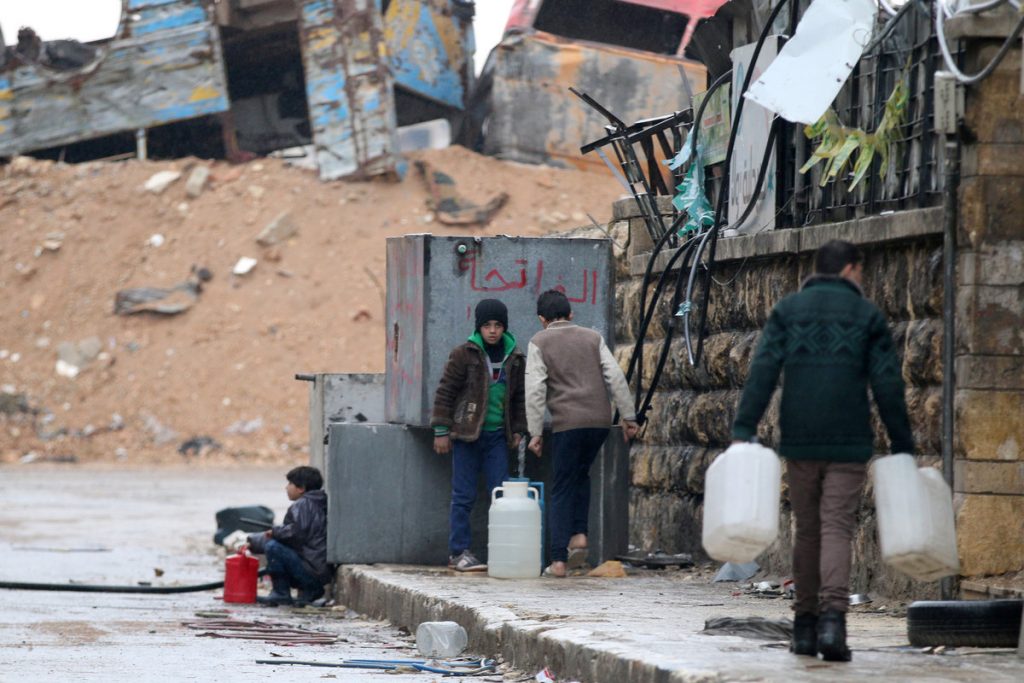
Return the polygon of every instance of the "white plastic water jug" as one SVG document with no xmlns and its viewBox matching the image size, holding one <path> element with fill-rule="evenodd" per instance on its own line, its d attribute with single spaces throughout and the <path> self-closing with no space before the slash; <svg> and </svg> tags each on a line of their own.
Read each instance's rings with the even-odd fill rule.
<svg viewBox="0 0 1024 683">
<path fill-rule="evenodd" d="M 781 486 L 781 466 L 778 456 L 770 449 L 753 442 L 733 445 L 717 457 L 707 471 L 705 481 L 702 542 L 705 550 L 716 561 L 743 563 L 751 562 L 772 543 L 778 533 Z"/>
<path fill-rule="evenodd" d="M 872 471 L 880 550 L 883 560 L 897 569 L 919 580 L 929 581 L 958 573 L 959 565 L 951 491 L 940 473 L 932 467 L 918 468 L 914 458 L 906 453 L 876 458 L 871 467 Z"/>
<path fill-rule="evenodd" d="M 540 575 L 541 561 L 541 513 L 538 501 L 538 491 L 527 482 L 507 481 L 492 491 L 492 501 L 489 512 L 488 537 L 488 576 L 499 578 L 534 578 Z"/>
</svg>

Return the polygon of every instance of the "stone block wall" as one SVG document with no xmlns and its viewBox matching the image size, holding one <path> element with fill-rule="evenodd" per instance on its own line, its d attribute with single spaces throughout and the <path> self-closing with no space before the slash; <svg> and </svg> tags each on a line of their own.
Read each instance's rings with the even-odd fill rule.
<svg viewBox="0 0 1024 683">
<path fill-rule="evenodd" d="M 813 250 L 829 239 L 838 238 L 860 243 L 865 252 L 865 294 L 886 313 L 901 357 L 908 404 L 922 464 L 938 464 L 941 451 L 942 313 L 942 261 L 941 210 L 929 209 L 909 215 L 878 217 L 861 221 L 722 240 L 709 309 L 709 331 L 699 363 L 691 367 L 680 332 L 674 336 L 648 417 L 644 438 L 633 446 L 631 455 L 630 542 L 640 548 L 692 553 L 705 558 L 701 544 L 703 485 L 706 468 L 729 444 L 731 423 L 761 329 L 776 301 L 795 290 L 812 271 Z M 629 232 L 629 247 L 618 254 L 616 354 L 625 369 L 634 348 L 639 322 L 640 289 L 651 243 L 630 199 L 616 203 L 613 235 Z M 938 584 L 914 585 L 909 579 L 885 569 L 879 561 L 870 485 L 863 500 L 854 567 L 854 589 L 890 595 L 937 597 Z M 643 388 L 649 387 L 666 337 L 665 321 L 672 319 L 669 308 L 675 280 L 674 271 L 648 335 L 643 354 Z M 781 536 L 759 561 L 771 570 L 788 576 L 791 541 L 791 520 L 787 494 L 783 491 Z M 759 438 L 768 445 L 777 445 L 778 391 L 760 425 Z M 889 453 L 886 435 L 875 415 L 876 452 Z"/>
<path fill-rule="evenodd" d="M 990 76 L 966 89 L 965 127 L 972 141 L 963 146 L 959 214 L 957 277 L 956 424 L 954 487 L 962 572 L 965 576 L 991 575 L 1024 570 L 1024 98 L 1022 94 L 1021 51 L 1019 41 Z M 951 23 L 950 39 L 961 38 L 966 48 L 966 72 L 976 72 L 989 62 L 1017 18 L 1010 12 L 1002 19 L 994 12 Z"/>
</svg>

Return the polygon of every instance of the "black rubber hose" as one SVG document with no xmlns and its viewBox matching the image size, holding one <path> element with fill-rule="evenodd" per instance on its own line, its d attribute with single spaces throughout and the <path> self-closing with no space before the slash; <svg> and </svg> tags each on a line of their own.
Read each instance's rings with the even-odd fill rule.
<svg viewBox="0 0 1024 683">
<path fill-rule="evenodd" d="M 762 49 L 775 19 L 784 7 L 791 3 L 787 0 L 781 0 L 768 16 L 759 37 L 751 58 L 750 64 L 739 92 L 738 102 L 728 142 L 725 161 L 723 167 L 726 174 L 729 170 L 745 101 L 743 95 L 749 88 Z M 710 292 L 712 269 L 716 252 L 719 229 L 728 191 L 728 184 L 723 182 L 722 189 L 719 193 L 712 232 L 709 257 L 704 282 L 705 287 L 703 295 L 700 323 L 698 330 L 698 346 L 694 362 L 699 362 L 702 353 L 704 340 L 706 334 L 707 314 Z"/>
<path fill-rule="evenodd" d="M 654 265 L 661 250 L 677 229 L 679 224 L 687 214 L 680 214 L 655 246 L 647 263 L 641 286 L 641 296 L 639 313 L 641 320 L 641 326 L 638 330 L 636 343 L 627 370 L 626 377 L 629 382 L 639 363 L 639 374 L 642 379 L 643 364 L 642 355 L 647 326 L 643 322 L 647 312 L 646 307 L 647 290 Z M 697 110 L 690 134 L 691 157 L 695 149 L 699 132 L 699 122 L 714 92 L 727 83 L 733 71 L 729 70 L 718 77 L 706 91 L 705 96 Z M 635 393 L 635 407 L 639 407 L 642 390 L 639 381 Z M 657 300 L 652 303 L 652 308 L 656 306 Z"/>
<path fill-rule="evenodd" d="M 83 584 L 42 583 L 0 581 L 0 589 L 27 590 L 65 592 L 120 593 L 155 594 L 172 594 L 204 591 L 218 589 L 224 586 L 224 581 L 182 586 L 114 586 Z M 262 577 L 267 574 L 267 569 L 258 571 L 258 576 Z"/>
<path fill-rule="evenodd" d="M 649 409 L 669 353 L 676 326 L 674 317 L 670 317 L 670 321 L 655 370 L 646 396 L 638 411 L 638 420 L 644 421 L 648 409 Z M 670 311 L 674 311 L 678 308 L 687 261 L 694 251 L 695 240 L 690 240 L 686 246 L 680 250 L 686 252 L 679 266 L 676 278 L 676 283 Z M 674 316 L 674 312 L 669 315 Z"/>
<path fill-rule="evenodd" d="M 197 592 L 221 588 L 225 585 L 223 581 L 187 586 L 108 586 L 102 585 L 39 583 L 0 581 L 0 589 L 69 592 L 118 593 L 167 594 Z"/>
<path fill-rule="evenodd" d="M 758 195 L 765 180 L 769 163 L 773 152 L 773 147 L 780 124 L 780 120 L 776 118 L 773 122 L 755 184 L 754 192 L 739 219 L 734 222 L 733 226 L 739 226 L 747 219 L 758 201 Z M 686 302 L 692 302 L 692 296 L 697 268 L 699 267 L 706 240 L 711 231 L 709 229 L 698 248 L 690 273 L 686 289 Z M 695 358 L 692 346 L 690 327 L 690 309 L 688 305 L 683 317 L 683 322 L 686 348 L 690 364 L 695 365 Z"/>
</svg>

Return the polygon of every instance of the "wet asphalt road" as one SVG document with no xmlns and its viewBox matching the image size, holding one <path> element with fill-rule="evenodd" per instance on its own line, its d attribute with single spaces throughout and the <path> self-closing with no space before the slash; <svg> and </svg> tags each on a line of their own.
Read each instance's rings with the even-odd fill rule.
<svg viewBox="0 0 1024 683">
<path fill-rule="evenodd" d="M 364 619 L 340 605 L 334 609 L 300 610 L 222 603 L 220 590 L 167 595 L 24 591 L 0 589 L 0 681 L 15 683 L 42 681 L 138 681 L 337 680 L 369 683 L 395 680 L 394 674 L 364 670 L 256 664 L 257 659 L 281 658 L 333 662 L 349 659 L 418 659 L 414 638 L 383 622 Z M 227 506 L 261 504 L 274 508 L 278 522 L 286 509 L 284 468 L 120 468 L 72 465 L 19 465 L 0 468 L 0 577 L 2 581 L 120 585 L 191 585 L 223 580 L 223 551 L 212 543 L 215 511 Z M 279 645 L 256 640 L 209 637 L 182 624 L 203 620 L 197 615 L 224 611 L 233 619 L 270 621 L 335 634 L 339 642 L 329 645 Z M 400 678 L 411 683 L 442 680 L 438 674 L 409 673 Z"/>
</svg>

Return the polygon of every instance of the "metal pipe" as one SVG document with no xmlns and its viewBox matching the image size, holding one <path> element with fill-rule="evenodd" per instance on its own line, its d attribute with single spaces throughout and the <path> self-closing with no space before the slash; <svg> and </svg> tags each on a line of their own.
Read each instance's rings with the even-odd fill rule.
<svg viewBox="0 0 1024 683">
<path fill-rule="evenodd" d="M 952 491 L 954 482 L 953 470 L 954 460 L 953 444 L 954 436 L 955 362 L 955 346 L 956 250 L 958 205 L 957 198 L 960 172 L 959 165 L 960 146 L 955 134 L 947 133 L 945 137 L 944 156 L 945 179 L 943 194 L 944 221 L 943 244 L 943 341 L 942 428 L 942 467 L 945 480 Z M 944 600 L 952 599 L 953 583 L 951 576 L 941 581 L 941 593 Z"/>
<path fill-rule="evenodd" d="M 136 130 L 136 156 L 138 160 L 143 161 L 147 160 L 148 156 L 147 139 L 147 132 L 145 128 L 140 128 Z"/>
</svg>

